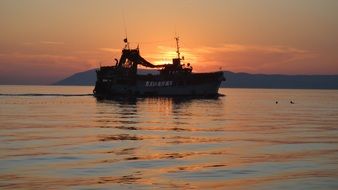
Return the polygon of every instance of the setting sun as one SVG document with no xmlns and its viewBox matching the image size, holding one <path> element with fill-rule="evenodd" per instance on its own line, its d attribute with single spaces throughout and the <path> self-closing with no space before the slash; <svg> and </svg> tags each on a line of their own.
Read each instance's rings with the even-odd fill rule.
<svg viewBox="0 0 338 190">
<path fill-rule="evenodd" d="M 141 55 L 149 61 L 155 64 L 170 63 L 176 55 L 175 35 L 180 37 L 180 50 L 185 63 L 191 63 L 195 72 L 213 71 L 221 69 L 236 72 L 290 74 L 338 74 L 338 56 L 333 50 L 338 49 L 336 34 L 338 33 L 336 1 L 280 1 L 273 3 L 267 0 L 251 1 L 230 1 L 214 0 L 206 2 L 201 0 L 191 1 L 153 1 L 149 0 L 141 1 L 70 1 L 53 1 L 49 3 L 41 0 L 26 2 L 11 0 L 0 1 L 0 20 L 2 24 L 0 40 L 0 81 L 5 84 L 25 83 L 36 84 L 43 83 L 50 84 L 74 73 L 99 67 L 99 65 L 109 65 L 114 64 L 113 58 L 119 58 L 124 45 L 123 40 L 127 35 L 132 47 L 140 46 Z"/>
</svg>

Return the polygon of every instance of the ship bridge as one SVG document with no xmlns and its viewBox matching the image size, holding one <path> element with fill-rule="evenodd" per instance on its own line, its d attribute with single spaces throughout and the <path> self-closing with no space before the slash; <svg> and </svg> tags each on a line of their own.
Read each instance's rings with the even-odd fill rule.
<svg viewBox="0 0 338 190">
<path fill-rule="evenodd" d="M 125 48 L 122 50 L 122 54 L 119 61 L 117 59 L 116 62 L 116 68 L 118 69 L 127 68 L 125 69 L 130 69 L 131 73 L 136 74 L 137 72 L 137 67 L 139 64 L 145 67 L 152 68 L 161 68 L 160 72 L 162 73 L 160 74 L 171 74 L 182 73 L 182 72 L 186 73 L 190 73 L 192 72 L 192 68 L 189 63 L 188 63 L 187 67 L 181 64 L 181 61 L 179 47 L 178 42 L 179 38 L 177 37 L 176 36 L 177 48 L 177 58 L 173 58 L 172 63 L 173 64 L 167 64 L 155 65 L 151 63 L 146 60 L 140 55 L 139 48 L 134 49 L 130 49 L 129 46 L 127 39 L 123 40 L 126 44 Z"/>
</svg>

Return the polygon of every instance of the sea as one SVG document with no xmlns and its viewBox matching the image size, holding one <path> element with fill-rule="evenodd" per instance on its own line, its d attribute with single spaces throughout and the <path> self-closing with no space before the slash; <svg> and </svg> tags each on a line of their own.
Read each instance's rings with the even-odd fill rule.
<svg viewBox="0 0 338 190">
<path fill-rule="evenodd" d="M 224 95 L 214 99 L 152 97 L 148 98 L 133 98 L 121 97 L 111 100 L 98 100 L 92 96 L 93 86 L 0 86 L 0 189 L 99 189 L 256 189 L 338 189 L 338 90 L 262 89 L 245 89 L 221 88 L 219 92 Z"/>
</svg>

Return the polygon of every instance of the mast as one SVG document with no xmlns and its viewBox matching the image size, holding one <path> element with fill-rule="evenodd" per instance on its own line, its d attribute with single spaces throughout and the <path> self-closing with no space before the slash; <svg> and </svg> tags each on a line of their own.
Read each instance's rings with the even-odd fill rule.
<svg viewBox="0 0 338 190">
<path fill-rule="evenodd" d="M 129 44 L 127 37 L 123 40 L 125 44 L 125 48 L 123 49 L 130 49 Z"/>
<path fill-rule="evenodd" d="M 125 37 L 123 41 L 125 42 L 125 49 L 130 49 L 128 40 L 127 27 L 125 19 L 124 10 L 123 12 L 123 23 L 124 27 Z"/>
<path fill-rule="evenodd" d="M 182 59 L 180 58 L 180 54 L 179 47 L 180 49 L 179 44 L 179 37 L 177 37 L 179 36 L 175 37 L 177 48 L 177 52 L 176 50 L 178 58 L 178 59 Z"/>
</svg>

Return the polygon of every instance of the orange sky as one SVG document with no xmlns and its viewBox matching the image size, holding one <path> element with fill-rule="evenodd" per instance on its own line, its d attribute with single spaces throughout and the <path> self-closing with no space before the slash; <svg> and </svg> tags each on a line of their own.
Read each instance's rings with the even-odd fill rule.
<svg viewBox="0 0 338 190">
<path fill-rule="evenodd" d="M 99 0 L 95 1 L 87 0 L 33 0 L 29 1 L 11 0 L 1 0 L 0 5 L 0 84 L 46 84 L 51 83 L 77 72 L 112 63 L 112 58 L 119 58 L 125 35 L 125 25 L 127 30 L 128 38 L 134 48 L 140 43 L 141 56 L 154 63 L 169 62 L 175 50 L 174 32 L 179 34 L 181 41 L 182 52 L 187 62 L 191 63 L 196 72 L 210 71 L 222 69 L 237 72 L 293 74 L 338 74 L 338 1 L 332 0 L 210 0 Z"/>
</svg>

